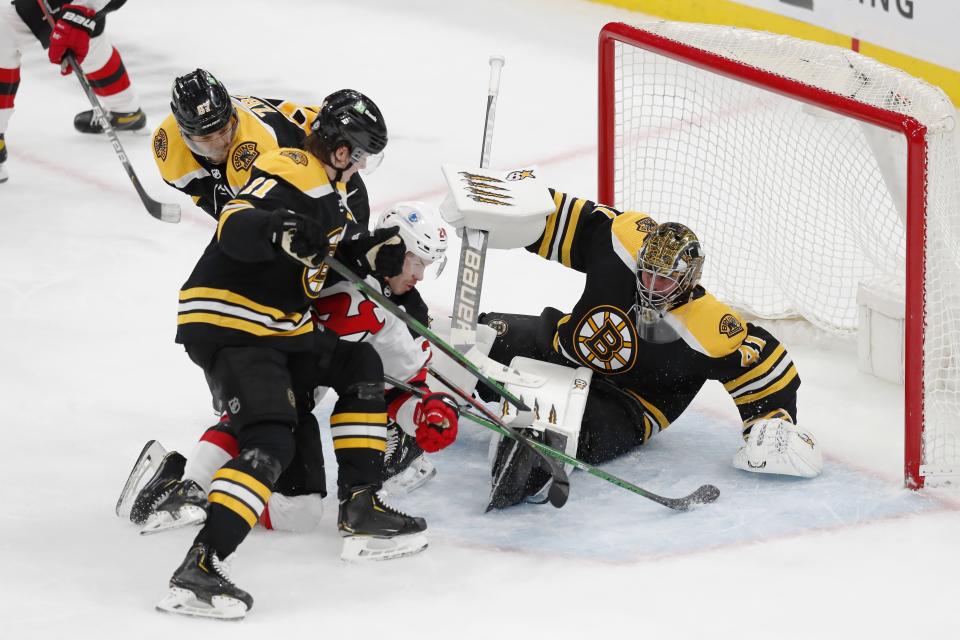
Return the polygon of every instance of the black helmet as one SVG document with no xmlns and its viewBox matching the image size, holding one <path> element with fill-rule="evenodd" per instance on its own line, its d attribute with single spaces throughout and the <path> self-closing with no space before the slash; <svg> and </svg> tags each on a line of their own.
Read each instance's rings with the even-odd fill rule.
<svg viewBox="0 0 960 640">
<path fill-rule="evenodd" d="M 343 89 L 330 94 L 324 101 L 317 116 L 311 125 L 312 135 L 316 136 L 321 150 L 326 154 L 332 153 L 340 146 L 346 144 L 352 151 L 361 150 L 371 155 L 379 154 L 387 145 L 387 129 L 383 116 L 375 103 L 363 94 L 355 90 Z"/>
<path fill-rule="evenodd" d="M 226 126 L 234 114 L 234 108 L 226 89 L 213 75 L 202 69 L 197 70 L 175 79 L 172 90 L 171 110 L 180 129 L 186 134 L 198 136 L 212 133 Z"/>
</svg>

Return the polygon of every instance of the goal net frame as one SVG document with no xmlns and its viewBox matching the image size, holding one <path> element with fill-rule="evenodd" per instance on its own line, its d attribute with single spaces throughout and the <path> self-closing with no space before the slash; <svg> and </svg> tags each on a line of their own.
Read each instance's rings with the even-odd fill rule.
<svg viewBox="0 0 960 640">
<path fill-rule="evenodd" d="M 633 26 L 622 23 L 609 23 L 601 30 L 599 38 L 598 197 L 600 202 L 620 208 L 625 204 L 616 201 L 615 182 L 617 167 L 618 121 L 618 46 L 637 47 L 688 65 L 800 101 L 819 108 L 899 133 L 906 139 L 907 160 L 905 237 L 906 241 L 904 380 L 904 402 L 905 438 L 904 474 L 906 487 L 919 488 L 924 485 L 923 460 L 924 438 L 924 384 L 925 278 L 926 272 L 925 241 L 927 230 L 927 167 L 928 157 L 927 126 L 914 117 L 862 102 L 856 99 L 693 46 L 646 30 L 643 25 Z"/>
</svg>

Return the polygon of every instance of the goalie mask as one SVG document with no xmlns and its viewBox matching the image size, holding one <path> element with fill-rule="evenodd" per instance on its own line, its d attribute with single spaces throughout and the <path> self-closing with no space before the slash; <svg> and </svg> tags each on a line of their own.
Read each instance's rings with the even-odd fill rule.
<svg viewBox="0 0 960 640">
<path fill-rule="evenodd" d="M 638 254 L 636 278 L 638 307 L 644 320 L 659 318 L 665 312 L 683 302 L 698 283 L 701 275 L 704 259 L 703 251 L 698 239 L 691 229 L 679 223 L 669 222 L 658 225 L 646 238 Z"/>
</svg>

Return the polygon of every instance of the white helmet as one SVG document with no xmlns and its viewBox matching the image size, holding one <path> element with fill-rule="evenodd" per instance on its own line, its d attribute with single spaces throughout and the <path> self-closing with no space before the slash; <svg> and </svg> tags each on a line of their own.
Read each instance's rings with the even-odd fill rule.
<svg viewBox="0 0 960 640">
<path fill-rule="evenodd" d="M 444 261 L 447 244 L 447 232 L 438 212 L 435 208 L 422 202 L 402 202 L 396 204 L 380 216 L 375 228 L 399 227 L 399 234 L 406 245 L 406 249 L 429 263 Z"/>
</svg>

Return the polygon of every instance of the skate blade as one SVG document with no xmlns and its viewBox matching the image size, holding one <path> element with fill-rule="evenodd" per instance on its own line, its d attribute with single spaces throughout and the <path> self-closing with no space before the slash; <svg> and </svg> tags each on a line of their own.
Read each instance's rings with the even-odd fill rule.
<svg viewBox="0 0 960 640">
<path fill-rule="evenodd" d="M 155 607 L 158 611 L 183 615 L 234 621 L 243 619 L 248 611 L 245 604 L 239 600 L 225 596 L 213 596 L 210 603 L 197 599 L 194 593 L 186 589 L 171 587 L 168 593 Z"/>
<path fill-rule="evenodd" d="M 403 471 L 385 481 L 381 492 L 391 495 L 404 495 L 420 488 L 436 476 L 437 471 L 435 467 L 424 455 L 415 460 Z"/>
<path fill-rule="evenodd" d="M 206 519 L 206 511 L 199 507 L 189 505 L 179 509 L 176 516 L 172 515 L 168 512 L 164 511 L 155 512 L 150 515 L 141 530 L 139 535 L 149 535 L 161 532 L 190 526 L 203 524 Z"/>
<path fill-rule="evenodd" d="M 425 535 L 420 533 L 385 538 L 369 536 L 348 536 L 344 538 L 341 554 L 341 559 L 346 562 L 355 563 L 389 560 L 412 555 L 419 553 L 427 548 L 428 542 Z"/>
<path fill-rule="evenodd" d="M 167 451 L 157 440 L 151 440 L 146 443 L 130 473 L 118 500 L 115 509 L 116 515 L 125 520 L 129 518 L 136 497 L 147 481 L 155 473 Z"/>
</svg>

